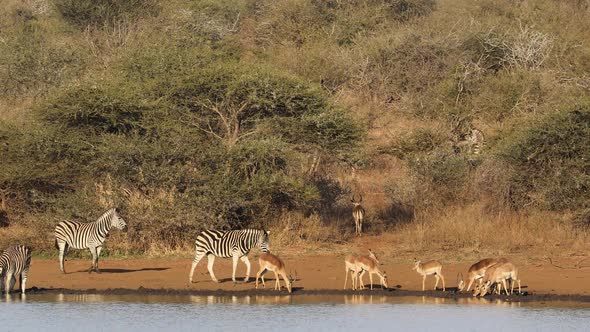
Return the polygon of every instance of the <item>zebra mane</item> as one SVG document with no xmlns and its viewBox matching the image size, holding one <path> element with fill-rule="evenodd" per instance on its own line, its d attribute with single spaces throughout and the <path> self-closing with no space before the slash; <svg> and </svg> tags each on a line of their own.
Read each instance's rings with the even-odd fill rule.
<svg viewBox="0 0 590 332">
<path fill-rule="evenodd" d="M 112 220 L 113 217 L 116 212 L 116 208 L 112 208 L 108 210 L 102 215 L 97 219 L 98 224 L 107 220 L 109 221 Z"/>
</svg>

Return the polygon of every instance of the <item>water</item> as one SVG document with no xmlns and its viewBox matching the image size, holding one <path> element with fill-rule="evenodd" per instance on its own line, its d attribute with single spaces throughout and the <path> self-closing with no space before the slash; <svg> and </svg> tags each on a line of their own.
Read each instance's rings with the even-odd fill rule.
<svg viewBox="0 0 590 332">
<path fill-rule="evenodd" d="M 163 296 L 135 295 L 131 296 L 95 295 L 31 294 L 24 297 L 13 295 L 0 301 L 0 331 L 165 331 L 169 330 L 180 331 L 274 330 L 303 331 L 368 330 L 378 331 L 405 330 L 434 331 L 554 331 L 558 330 L 577 331 L 588 331 L 590 322 L 590 310 L 587 304 L 550 302 L 544 303 L 522 303 L 490 302 L 484 299 L 441 299 L 417 297 L 391 297 L 358 295 L 352 296 L 247 296 L 243 297 L 193 296 Z"/>
</svg>

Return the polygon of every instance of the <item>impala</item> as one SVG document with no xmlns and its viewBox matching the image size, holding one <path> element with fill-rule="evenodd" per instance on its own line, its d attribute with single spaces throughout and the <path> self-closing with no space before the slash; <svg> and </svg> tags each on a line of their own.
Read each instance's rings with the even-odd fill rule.
<svg viewBox="0 0 590 332">
<path fill-rule="evenodd" d="M 352 196 L 351 201 L 352 202 L 354 206 L 352 211 L 352 215 L 355 223 L 355 231 L 358 236 L 360 236 L 362 232 L 362 230 L 363 220 L 365 215 L 365 211 L 363 207 L 361 205 L 362 199 L 362 195 L 359 194 L 359 201 L 355 201 L 355 195 Z"/>
<path fill-rule="evenodd" d="M 435 284 L 434 289 L 435 291 L 438 284 L 440 278 L 442 279 L 443 287 L 443 291 L 445 291 L 445 284 L 444 277 L 441 273 L 442 268 L 442 264 L 435 260 L 433 260 L 423 263 L 419 260 L 414 259 L 414 265 L 413 269 L 423 276 L 422 290 L 425 291 L 425 280 L 428 275 L 434 275 L 436 279 L 436 283 Z"/>
<path fill-rule="evenodd" d="M 518 281 L 518 292 L 521 293 L 521 283 L 518 277 L 518 270 L 511 262 L 506 262 L 504 263 L 499 263 L 489 268 L 484 277 L 483 283 L 475 291 L 473 296 L 484 296 L 489 292 L 492 285 L 498 285 L 497 294 L 501 294 L 501 286 L 504 286 L 504 289 L 507 295 L 511 294 L 514 289 L 514 283 Z M 507 279 L 511 281 L 511 289 L 509 294 L 506 283 Z"/>
<path fill-rule="evenodd" d="M 360 289 L 364 289 L 365 286 L 362 280 L 363 275 L 367 272 L 369 273 L 370 285 L 370 289 L 373 290 L 373 274 L 377 274 L 381 280 L 381 285 L 384 289 L 388 288 L 387 281 L 387 274 L 378 268 L 379 262 L 377 258 L 369 248 L 369 255 L 360 256 L 350 255 L 345 258 L 345 280 L 344 289 L 346 289 L 348 274 L 350 271 L 352 280 L 352 289 L 355 290 L 360 283 Z"/>
<path fill-rule="evenodd" d="M 498 259 L 494 258 L 487 258 L 479 261 L 471 266 L 468 271 L 468 279 L 469 283 L 466 290 L 468 292 L 475 281 L 478 280 L 480 285 L 487 269 L 492 266 L 498 263 L 505 263 L 509 261 L 503 257 Z M 458 284 L 458 290 L 462 292 L 465 287 L 465 283 L 461 272 L 461 277 Z"/>
<path fill-rule="evenodd" d="M 275 275 L 275 290 L 280 290 L 281 288 L 279 275 L 283 278 L 288 291 L 290 294 L 292 291 L 292 282 L 294 281 L 292 277 L 287 275 L 284 262 L 277 256 L 270 253 L 271 252 L 262 253 L 259 257 L 259 262 L 260 268 L 257 274 L 256 279 L 256 290 L 258 287 L 258 279 L 261 278 L 263 287 L 265 287 L 265 283 L 263 274 L 267 271 L 273 271 Z"/>
</svg>

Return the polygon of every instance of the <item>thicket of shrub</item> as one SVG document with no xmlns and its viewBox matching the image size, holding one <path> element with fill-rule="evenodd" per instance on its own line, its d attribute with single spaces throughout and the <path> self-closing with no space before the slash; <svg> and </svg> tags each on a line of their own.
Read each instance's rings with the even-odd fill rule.
<svg viewBox="0 0 590 332">
<path fill-rule="evenodd" d="M 512 197 L 519 209 L 532 204 L 545 208 L 556 210 L 570 209 L 575 210 L 587 208 L 590 201 L 590 139 L 590 106 L 586 103 L 571 109 L 567 109 L 536 119 L 528 126 L 522 129 L 514 128 L 511 134 L 506 137 L 500 148 L 499 156 L 515 168 L 515 172 L 511 179 L 516 186 Z"/>
<path fill-rule="evenodd" d="M 387 192 L 392 203 L 370 215 L 376 225 L 397 212 L 428 219 L 428 211 L 465 204 L 480 198 L 496 209 L 515 208 L 583 211 L 587 210 L 587 155 L 583 141 L 586 106 L 575 107 L 589 92 L 588 8 L 580 1 L 522 1 L 518 2 L 453 0 L 287 1 L 173 1 L 10 1 L 0 16 L 0 192 L 8 203 L 4 216 L 12 226 L 14 220 L 45 220 L 43 231 L 58 218 L 67 217 L 92 220 L 111 205 L 122 206 L 135 227 L 114 250 L 145 252 L 184 247 L 193 233 L 204 227 L 230 228 L 273 222 L 282 216 L 314 216 L 307 222 L 296 222 L 322 231 L 349 218 L 349 206 L 336 203 L 351 191 Z M 473 127 L 482 131 L 486 139 L 480 154 L 452 150 L 450 140 L 464 139 Z"/>
<path fill-rule="evenodd" d="M 0 96 L 8 100 L 15 99 L 24 94 L 35 94 L 61 84 L 65 80 L 70 79 L 81 71 L 87 60 L 87 52 L 66 38 L 47 39 L 46 35 L 55 33 L 55 28 L 47 26 L 38 21 L 37 17 L 28 9 L 19 7 L 6 15 L 6 19 L 14 22 L 6 32 L 1 33 L 2 39 L 0 46 Z"/>
<path fill-rule="evenodd" d="M 0 175 L 0 186 L 9 190 L 14 201 L 46 213 L 54 209 L 57 198 L 66 211 L 79 210 L 80 188 L 102 186 L 106 179 L 115 190 L 113 202 L 125 209 L 132 208 L 122 195 L 129 190 L 150 197 L 160 192 L 170 193 L 180 213 L 192 216 L 190 222 L 173 219 L 160 223 L 137 216 L 135 236 L 144 237 L 139 230 L 143 229 L 153 234 L 186 228 L 196 230 L 207 227 L 224 228 L 240 228 L 252 224 L 259 225 L 267 218 L 289 210 L 309 211 L 338 197 L 321 194 L 321 183 L 307 176 L 306 153 L 317 150 L 328 163 L 351 153 L 362 137 L 363 131 L 344 110 L 335 109 L 318 89 L 296 78 L 257 66 L 240 66 L 224 63 L 193 70 L 174 82 L 164 81 L 165 88 L 151 82 L 143 88 L 129 84 L 85 84 L 67 89 L 36 108 L 36 114 L 42 126 L 35 137 L 14 129 L 0 135 L 5 160 L 12 168 Z M 84 195 L 93 200 L 100 198 L 90 190 Z M 169 246 L 178 244 L 178 238 L 171 236 Z M 164 218 L 156 210 L 150 218 Z M 35 193 L 35 203 L 31 197 L 31 193 Z"/>
<path fill-rule="evenodd" d="M 116 24 L 125 24 L 130 23 L 140 17 L 157 14 L 159 8 L 157 0 L 53 0 L 55 6 L 64 19 L 68 22 L 78 27 L 83 28 L 90 26 L 101 28 L 104 27 L 110 27 Z"/>
</svg>

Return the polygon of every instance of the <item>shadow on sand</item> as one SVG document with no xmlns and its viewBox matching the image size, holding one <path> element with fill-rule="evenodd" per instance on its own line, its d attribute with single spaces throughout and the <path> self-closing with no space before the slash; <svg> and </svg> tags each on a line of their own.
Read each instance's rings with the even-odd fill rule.
<svg viewBox="0 0 590 332">
<path fill-rule="evenodd" d="M 112 269 L 114 268 L 100 269 L 101 274 L 102 273 L 128 273 L 144 271 L 162 271 L 170 269 L 171 268 L 165 267 L 161 268 L 151 268 L 131 269 Z M 88 269 L 84 269 L 86 270 L 81 270 L 75 272 L 79 273 L 83 272 L 88 273 Z"/>
</svg>

